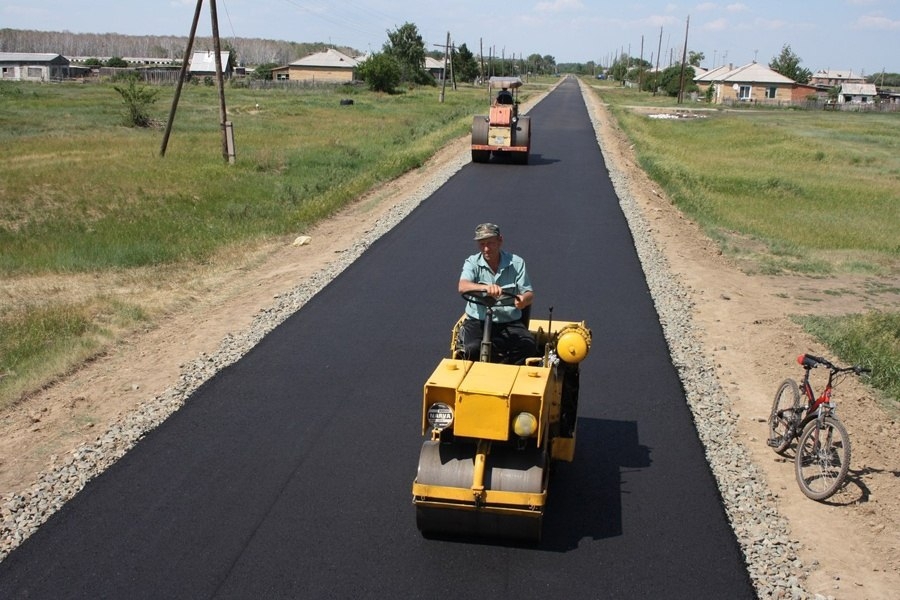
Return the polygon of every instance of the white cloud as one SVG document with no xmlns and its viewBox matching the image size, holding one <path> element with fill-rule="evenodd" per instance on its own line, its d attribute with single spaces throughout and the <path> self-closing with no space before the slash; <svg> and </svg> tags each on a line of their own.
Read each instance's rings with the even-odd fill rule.
<svg viewBox="0 0 900 600">
<path fill-rule="evenodd" d="M 578 10 L 584 8 L 584 4 L 579 0 L 554 0 L 551 2 L 538 2 L 534 8 L 539 12 L 553 12 L 553 13 L 571 10 Z"/>
<path fill-rule="evenodd" d="M 900 20 L 893 20 L 880 15 L 865 15 L 858 18 L 854 28 L 857 29 L 880 30 L 900 30 Z"/>
<path fill-rule="evenodd" d="M 729 12 L 744 12 L 749 10 L 748 6 L 742 3 L 733 3 L 726 6 L 725 10 Z"/>
<path fill-rule="evenodd" d="M 727 20 L 728 19 L 720 18 L 705 23 L 699 28 L 703 31 L 710 31 L 715 32 L 727 30 L 729 24 Z"/>
</svg>

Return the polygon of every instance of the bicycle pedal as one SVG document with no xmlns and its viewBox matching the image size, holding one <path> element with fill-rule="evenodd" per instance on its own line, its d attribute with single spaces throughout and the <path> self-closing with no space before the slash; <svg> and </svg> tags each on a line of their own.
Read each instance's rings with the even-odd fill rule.
<svg viewBox="0 0 900 600">
<path fill-rule="evenodd" d="M 784 438 L 771 438 L 767 440 L 767 445 L 770 447 L 778 447 L 781 443 L 783 439 Z"/>
</svg>

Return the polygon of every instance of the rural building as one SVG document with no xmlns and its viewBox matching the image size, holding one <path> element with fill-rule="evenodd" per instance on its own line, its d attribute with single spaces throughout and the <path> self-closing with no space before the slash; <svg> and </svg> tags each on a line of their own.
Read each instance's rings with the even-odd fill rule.
<svg viewBox="0 0 900 600">
<path fill-rule="evenodd" d="M 825 69 L 815 72 L 811 77 L 809 83 L 810 85 L 826 87 L 839 87 L 844 84 L 849 84 L 853 83 L 860 84 L 865 83 L 865 78 L 862 76 L 854 75 L 851 70 L 836 70 Z"/>
<path fill-rule="evenodd" d="M 201 52 L 195 52 L 192 56 L 188 71 L 191 76 L 203 77 L 216 75 L 215 55 L 213 51 L 203 51 Z M 232 76 L 232 69 L 229 64 L 230 58 L 230 51 L 220 51 L 221 68 L 223 73 L 223 77 L 227 79 Z"/>
<path fill-rule="evenodd" d="M 440 59 L 436 59 L 426 55 L 425 60 L 425 69 L 437 80 L 442 80 L 444 72 L 444 60 Z M 447 76 L 449 79 L 450 73 L 450 66 L 448 61 L 447 68 Z"/>
<path fill-rule="evenodd" d="M 350 82 L 357 79 L 357 70 L 360 60 L 346 55 L 336 50 L 330 48 L 324 51 L 312 54 L 291 63 L 289 65 L 272 69 L 273 78 L 277 81 L 301 81 L 325 83 L 341 83 Z"/>
<path fill-rule="evenodd" d="M 867 83 L 845 83 L 841 85 L 837 100 L 839 104 L 868 104 L 874 102 L 878 96 L 875 84 Z"/>
<path fill-rule="evenodd" d="M 827 90 L 820 87 L 807 84 L 803 84 L 797 83 L 792 90 L 792 101 L 796 104 L 800 104 L 811 100 L 820 101 L 826 101 L 828 96 Z"/>
<path fill-rule="evenodd" d="M 61 55 L 49 53 L 28 53 L 0 52 L 0 79 L 4 80 L 27 81 L 34 81 L 39 82 L 66 79 L 70 77 L 70 61 Z"/>
<path fill-rule="evenodd" d="M 694 80 L 700 89 L 701 96 L 711 87 L 713 88 L 712 103 L 717 104 L 736 102 L 790 103 L 796 82 L 765 66 L 752 62 L 746 65 L 735 68 L 723 66 L 712 70 Z"/>
</svg>

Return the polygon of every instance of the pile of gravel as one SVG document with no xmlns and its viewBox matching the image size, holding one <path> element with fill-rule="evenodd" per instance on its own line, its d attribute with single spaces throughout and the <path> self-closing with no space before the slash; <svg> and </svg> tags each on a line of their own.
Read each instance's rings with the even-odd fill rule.
<svg viewBox="0 0 900 600">
<path fill-rule="evenodd" d="M 775 502 L 762 473 L 755 467 L 748 452 L 738 440 L 737 420 L 693 329 L 690 296 L 671 273 L 631 193 L 629 180 L 610 163 L 606 163 L 631 231 L 668 343 L 672 359 L 679 372 L 697 429 L 718 484 L 724 505 L 746 559 L 750 575 L 760 597 L 802 599 L 811 597 L 803 588 L 801 563 L 797 556 L 799 543 L 790 539 L 787 522 L 777 513 Z M 80 445 L 61 464 L 39 475 L 38 481 L 25 491 L 5 496 L 0 507 L 0 561 L 94 477 L 106 469 L 179 408 L 205 382 L 222 369 L 240 359 L 266 335 L 301 307 L 381 237 L 469 162 L 468 147 L 425 184 L 381 218 L 367 234 L 320 271 L 290 291 L 276 297 L 273 306 L 260 311 L 247 331 L 226 336 L 215 353 L 201 356 L 183 367 L 178 383 L 132 411 L 93 442 Z M 586 101 L 600 144 L 599 123 L 590 101 Z"/>
</svg>

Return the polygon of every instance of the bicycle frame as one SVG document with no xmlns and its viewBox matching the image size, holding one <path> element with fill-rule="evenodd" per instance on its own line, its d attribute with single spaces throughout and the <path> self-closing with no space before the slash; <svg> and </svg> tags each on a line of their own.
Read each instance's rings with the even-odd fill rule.
<svg viewBox="0 0 900 600">
<path fill-rule="evenodd" d="M 804 375 L 801 386 L 801 390 L 808 402 L 806 412 L 798 427 L 798 434 L 808 422 L 815 416 L 820 418 L 833 412 L 834 406 L 831 400 L 833 388 L 833 381 L 836 371 L 830 367 L 828 370 L 828 379 L 822 394 L 817 397 L 809 380 L 811 370 L 816 365 L 808 363 L 805 359 L 801 363 L 804 369 Z"/>
</svg>

